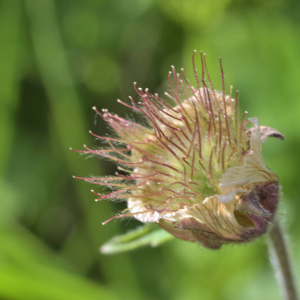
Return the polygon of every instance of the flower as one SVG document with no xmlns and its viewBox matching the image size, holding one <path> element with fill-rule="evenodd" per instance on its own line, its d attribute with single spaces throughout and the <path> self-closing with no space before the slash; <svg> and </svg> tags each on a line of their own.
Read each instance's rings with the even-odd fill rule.
<svg viewBox="0 0 300 300">
<path fill-rule="evenodd" d="M 193 53 L 193 64 L 197 87 L 192 87 L 181 69 L 181 77 L 173 67 L 168 77 L 170 93 L 165 93 L 168 101 L 163 100 L 156 94 L 151 94 L 147 88 L 143 90 L 134 86 L 140 99 L 138 103 L 130 96 L 131 105 L 118 100 L 122 104 L 143 116 L 145 125 L 124 119 L 103 109 L 101 114 L 95 107 L 93 109 L 114 129 L 115 137 L 102 137 L 92 133 L 96 137 L 107 142 L 108 147 L 104 149 L 94 150 L 85 146 L 86 150 L 80 152 L 101 156 L 117 162 L 120 172 L 115 177 L 93 178 L 81 178 L 91 183 L 108 186 L 115 190 L 105 195 L 94 192 L 101 200 L 106 198 L 113 199 L 125 199 L 127 203 L 127 211 L 106 221 L 121 217 L 132 216 L 144 223 L 155 222 L 161 227 L 176 237 L 187 241 L 198 242 L 211 249 L 219 249 L 223 244 L 247 242 L 265 233 L 276 212 L 279 191 L 278 176 L 266 167 L 262 155 L 262 143 L 269 135 L 282 139 L 282 135 L 272 128 L 260 126 L 257 118 L 245 119 L 246 111 L 240 120 L 238 114 L 238 91 L 233 99 L 231 86 L 230 95 L 226 95 L 223 69 L 220 61 L 222 80 L 222 91 L 215 90 L 209 76 L 204 55 L 201 51 L 202 75 L 199 79 L 194 62 L 195 52 Z M 252 126 L 249 130 L 247 124 Z"/>
</svg>

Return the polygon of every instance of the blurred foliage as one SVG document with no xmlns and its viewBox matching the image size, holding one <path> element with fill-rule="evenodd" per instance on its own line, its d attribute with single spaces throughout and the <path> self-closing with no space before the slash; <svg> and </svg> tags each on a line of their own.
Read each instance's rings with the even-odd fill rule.
<svg viewBox="0 0 300 300">
<path fill-rule="evenodd" d="M 231 85 L 240 90 L 240 108 L 249 111 L 249 117 L 257 116 L 262 124 L 276 128 L 286 136 L 285 142 L 269 140 L 264 147 L 264 157 L 269 167 L 279 175 L 283 188 L 280 212 L 290 233 L 294 255 L 300 251 L 300 230 L 296 222 L 300 204 L 299 200 L 300 186 L 298 182 L 300 141 L 300 54 L 300 2 L 295 0 L 245 0 L 241 1 L 233 0 L 125 0 L 0 0 L 0 124 L 1 132 L 0 155 L 0 299 L 146 299 L 190 299 L 222 300 L 233 299 L 279 299 L 279 295 L 269 262 L 264 237 L 249 245 L 227 246 L 216 252 L 179 240 L 169 242 L 159 248 L 146 248 L 129 253 L 106 256 L 99 253 L 99 247 L 113 236 L 138 226 L 138 221 L 112 222 L 103 227 L 101 223 L 123 208 L 125 204 L 109 202 L 94 203 L 89 184 L 72 178 L 72 175 L 82 176 L 112 174 L 116 171 L 113 164 L 93 158 L 88 159 L 70 151 L 69 147 L 81 150 L 82 144 L 97 145 L 88 134 L 89 128 L 103 136 L 108 127 L 96 117 L 91 107 L 105 108 L 124 116 L 136 117 L 116 103 L 117 98 L 126 99 L 128 95 L 134 96 L 133 80 L 140 86 L 162 94 L 167 89 L 166 78 L 171 65 L 185 68 L 189 78 L 193 80 L 191 57 L 194 49 L 206 51 L 210 72 L 216 87 L 220 88 L 221 80 L 217 57 L 222 56 L 226 77 L 226 88 Z M 295 256 L 296 269 L 300 267 L 300 258 Z"/>
</svg>

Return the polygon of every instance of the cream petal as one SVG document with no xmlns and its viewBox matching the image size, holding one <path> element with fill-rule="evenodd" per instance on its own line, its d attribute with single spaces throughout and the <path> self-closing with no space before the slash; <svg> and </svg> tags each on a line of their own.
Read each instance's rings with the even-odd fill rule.
<svg viewBox="0 0 300 300">
<path fill-rule="evenodd" d="M 237 189 L 228 194 L 224 194 L 216 195 L 216 196 L 218 199 L 220 203 L 228 203 L 234 199 L 236 195 L 236 194 L 240 193 L 244 193 L 249 191 L 248 190 L 242 189 Z"/>
<path fill-rule="evenodd" d="M 152 210 L 148 211 L 147 210 L 143 201 L 139 199 L 132 198 L 128 198 L 127 205 L 130 212 L 135 218 L 141 222 L 145 223 L 152 222 L 157 222 L 162 217 L 160 213 L 157 211 Z"/>
<path fill-rule="evenodd" d="M 284 139 L 284 137 L 281 133 L 274 129 L 270 127 L 264 126 L 260 126 L 261 139 L 263 143 L 268 137 L 274 137 L 279 139 L 282 140 Z"/>
<path fill-rule="evenodd" d="M 193 230 L 197 230 L 202 231 L 204 226 L 208 227 L 207 232 L 215 232 L 221 237 L 226 239 L 241 240 L 241 235 L 245 230 L 245 228 L 238 224 L 234 216 L 234 212 L 235 208 L 234 202 L 226 203 L 220 203 L 218 199 L 218 195 L 214 195 L 206 198 L 202 203 L 191 206 L 193 207 L 178 210 L 177 212 L 165 215 L 164 220 L 172 222 L 175 227 L 181 229 Z M 185 224 L 194 224 L 191 228 L 185 226 Z M 183 222 L 188 219 L 192 222 Z M 197 222 L 199 225 L 197 229 Z"/>
<path fill-rule="evenodd" d="M 230 168 L 224 173 L 220 186 L 221 193 L 227 194 L 240 187 L 246 185 L 254 183 L 265 182 L 271 182 L 278 181 L 278 176 L 267 168 L 263 160 L 262 153 L 262 145 L 259 122 L 257 118 L 249 118 L 248 120 L 255 126 L 251 134 L 250 141 L 250 152 L 245 158 L 244 165 Z"/>
</svg>

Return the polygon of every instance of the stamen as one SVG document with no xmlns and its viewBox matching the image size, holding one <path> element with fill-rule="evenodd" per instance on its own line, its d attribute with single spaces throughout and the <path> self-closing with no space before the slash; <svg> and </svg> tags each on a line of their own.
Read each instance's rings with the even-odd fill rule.
<svg viewBox="0 0 300 300">
<path fill-rule="evenodd" d="M 206 59 L 206 54 L 201 51 L 201 61 L 203 61 L 202 66 L 203 70 L 205 68 L 207 78 L 209 82 L 211 89 L 212 92 L 215 99 L 217 99 L 213 85 L 211 80 L 210 77 L 207 66 Z M 218 108 L 220 108 L 219 105 L 218 101 L 216 101 Z M 202 57 L 203 54 L 203 59 Z"/>
<path fill-rule="evenodd" d="M 197 51 L 195 50 L 193 51 L 192 60 L 193 68 L 196 82 L 197 86 L 197 90 L 200 91 L 200 86 L 198 76 L 197 70 L 195 64 L 195 55 Z M 202 72 L 202 79 L 204 75 L 203 74 L 203 69 Z"/>
<path fill-rule="evenodd" d="M 118 150 L 120 149 L 116 149 L 111 142 L 112 141 L 108 141 L 108 143 L 112 149 L 111 150 L 110 148 L 111 152 L 115 152 L 118 153 L 124 157 L 130 160 L 131 158 L 132 157 L 123 153 L 121 153 L 123 152 Z M 102 152 L 106 150 L 104 150 L 97 150 L 97 152 Z M 127 149 L 124 151 L 128 152 L 129 150 Z M 121 148 L 120 150 L 122 150 Z"/>
<path fill-rule="evenodd" d="M 170 139 L 168 136 L 164 136 L 166 140 L 179 150 L 185 155 L 187 155 L 185 150 L 183 149 L 178 145 L 172 141 L 172 136 Z M 178 138 L 178 137 L 175 131 L 172 129 L 172 133 Z M 185 147 L 184 144 L 183 146 Z"/>
<path fill-rule="evenodd" d="M 168 82 L 173 95 L 174 95 L 175 99 L 177 103 L 180 108 L 181 112 L 184 112 L 186 116 L 186 117 L 190 118 L 189 114 L 187 113 L 185 109 L 182 105 L 181 101 L 179 97 L 177 84 L 176 79 L 175 69 L 173 65 L 172 67 L 174 80 L 175 87 L 176 89 L 176 93 L 174 90 L 171 83 L 171 79 L 172 72 L 169 72 L 168 78 Z"/>
<path fill-rule="evenodd" d="M 239 138 L 238 135 L 238 98 L 239 92 L 237 89 L 236 93 L 235 102 L 235 130 L 237 140 Z"/>
<path fill-rule="evenodd" d="M 151 212 L 151 210 L 147 211 L 146 211 L 134 213 L 123 214 L 116 216 L 112 217 L 104 222 L 103 221 L 102 225 L 106 225 L 109 222 L 115 219 L 123 218 L 126 217 L 133 216 L 137 215 Z"/>
<path fill-rule="evenodd" d="M 195 112 L 195 118 L 196 122 L 195 123 L 195 130 L 197 130 L 198 134 L 198 138 L 199 154 L 199 158 L 201 161 L 202 157 L 202 147 L 201 134 L 200 125 L 198 117 L 198 115 L 194 102 L 192 102 Z"/>
<path fill-rule="evenodd" d="M 212 165 L 212 161 L 213 155 L 215 148 L 215 146 L 214 146 L 211 151 L 209 162 L 209 172 L 210 178 L 213 182 L 213 176 Z"/>
<path fill-rule="evenodd" d="M 131 109 L 136 111 L 141 112 L 141 109 L 137 107 L 130 106 L 130 105 L 124 102 L 119 99 L 117 99 L 117 102 Z"/>
<path fill-rule="evenodd" d="M 226 124 L 228 140 L 231 147 L 231 143 L 230 132 L 228 119 L 226 106 L 225 97 L 225 77 L 223 71 L 222 62 L 220 57 L 220 64 L 222 80 L 222 93 L 223 99 L 224 111 Z"/>
<path fill-rule="evenodd" d="M 182 75 L 190 90 L 192 95 L 195 96 L 196 100 L 197 98 L 197 94 L 199 94 L 199 89 L 198 92 L 191 86 L 189 82 L 184 73 L 184 69 L 182 67 L 181 71 Z"/>
<path fill-rule="evenodd" d="M 162 143 L 165 148 L 177 159 L 179 159 L 178 155 L 165 143 L 163 142 L 161 138 L 159 138 L 157 139 L 161 142 L 159 143 Z"/>
<path fill-rule="evenodd" d="M 154 95 L 151 95 L 151 97 L 152 97 L 156 100 L 163 106 L 164 106 L 168 109 L 174 112 L 175 113 L 179 113 L 170 106 L 165 102 L 161 100 L 158 96 Z"/>
<path fill-rule="evenodd" d="M 224 143 L 222 150 L 222 169 L 224 173 L 225 170 L 225 150 L 227 142 L 227 140 L 225 140 Z"/>
<path fill-rule="evenodd" d="M 191 143 L 190 144 L 189 151 L 188 149 L 187 157 L 189 157 L 191 150 L 194 145 L 194 141 L 196 133 L 196 128 L 195 126 L 194 130 Z M 195 121 L 196 123 L 196 119 L 195 117 Z"/>
<path fill-rule="evenodd" d="M 192 183 L 193 179 L 194 168 L 195 154 L 195 148 L 193 148 L 192 163 L 191 170 L 191 174 L 190 178 L 191 182 L 189 183 Z"/>
<path fill-rule="evenodd" d="M 96 138 L 106 140 L 114 141 L 119 143 L 132 144 L 147 145 L 147 143 L 145 142 L 139 142 L 126 140 L 118 139 L 107 137 L 105 137 L 99 136 L 95 134 L 91 131 L 89 131 L 89 133 L 96 137 Z M 77 151 L 76 149 L 76 152 L 83 152 L 81 151 Z M 74 149 L 73 151 L 75 151 Z"/>
<path fill-rule="evenodd" d="M 185 147 L 184 143 L 183 142 L 177 134 L 175 130 L 171 129 L 172 135 L 174 135 L 183 147 Z M 179 149 L 183 152 L 186 152 L 181 148 Z M 177 147 L 179 147 L 178 144 Z"/>
<path fill-rule="evenodd" d="M 244 120 L 245 116 L 249 113 L 246 111 L 245 111 L 242 117 L 240 125 L 240 139 L 239 137 L 240 142 L 240 146 L 242 146 L 243 138 L 244 134 L 243 136 L 243 127 L 245 126 L 245 122 Z"/>
<path fill-rule="evenodd" d="M 214 116 L 214 114 L 211 101 L 210 98 L 210 94 L 209 90 L 204 82 L 203 83 L 203 84 L 207 92 L 208 101 L 207 101 L 209 105 L 209 110 L 207 111 L 209 115 L 209 119 L 211 119 L 213 126 L 215 135 L 216 133 L 216 126 Z"/>
<path fill-rule="evenodd" d="M 122 180 L 122 178 L 120 177 L 105 177 L 101 178 L 97 177 L 79 177 L 73 176 L 74 179 L 79 179 L 87 181 L 115 181 Z"/>
<path fill-rule="evenodd" d="M 184 94 L 186 100 L 188 101 L 192 100 L 190 99 L 193 95 L 193 93 L 189 93 L 189 92 L 185 85 L 184 84 L 183 80 L 180 79 L 180 75 L 181 74 L 177 73 L 177 81 L 178 81 L 181 92 Z M 189 95 L 189 96 L 186 94 L 187 92 Z M 182 68 L 181 70 L 183 70 Z"/>
<path fill-rule="evenodd" d="M 174 101 L 174 99 L 168 92 L 164 92 L 165 95 L 173 101 L 176 106 L 177 103 L 175 99 Z"/>
<path fill-rule="evenodd" d="M 143 182 L 142 183 L 130 186 L 127 186 L 126 188 L 115 191 L 111 193 L 104 195 L 100 195 L 102 196 L 98 199 L 96 200 L 100 200 L 110 198 L 117 198 L 116 196 L 121 193 L 126 192 L 130 190 L 134 189 L 145 184 L 146 183 L 145 181 Z"/>
<path fill-rule="evenodd" d="M 219 149 L 218 164 L 220 164 L 222 149 L 221 151 L 222 147 L 222 134 L 223 134 L 222 130 L 222 126 L 221 117 L 220 110 L 218 110 L 219 122 Z"/>
<path fill-rule="evenodd" d="M 167 163 L 165 163 L 157 161 L 151 160 L 147 158 L 147 159 L 144 160 L 147 161 L 157 164 L 164 166 L 171 169 L 180 174 L 182 173 L 182 172 L 174 167 L 171 166 Z"/>
<path fill-rule="evenodd" d="M 190 138 L 188 137 L 184 131 L 185 130 L 180 129 L 182 128 L 177 128 L 177 131 L 183 134 L 187 141 L 191 142 Z"/>
<path fill-rule="evenodd" d="M 236 152 L 237 148 L 238 147 L 234 146 L 231 153 L 228 158 L 226 163 L 228 164 L 234 153 Z"/>
</svg>

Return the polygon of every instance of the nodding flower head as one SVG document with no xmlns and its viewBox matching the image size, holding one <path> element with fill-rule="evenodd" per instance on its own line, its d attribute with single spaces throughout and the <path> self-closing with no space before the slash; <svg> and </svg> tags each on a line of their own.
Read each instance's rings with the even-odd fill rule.
<svg viewBox="0 0 300 300">
<path fill-rule="evenodd" d="M 120 99 L 118 102 L 138 113 L 146 120 L 145 126 L 122 118 L 103 109 L 101 114 L 95 107 L 94 109 L 110 126 L 114 131 L 114 137 L 94 136 L 107 142 L 109 146 L 100 150 L 92 150 L 85 146 L 86 150 L 80 152 L 108 158 L 116 162 L 120 171 L 115 177 L 93 178 L 81 178 L 91 183 L 110 187 L 114 191 L 105 195 L 94 192 L 101 200 L 106 198 L 113 199 L 125 199 L 127 203 L 127 211 L 106 221 L 121 217 L 132 216 L 144 223 L 154 222 L 178 238 L 193 242 L 201 242 L 205 247 L 216 249 L 227 243 L 237 243 L 250 241 L 264 233 L 272 220 L 278 203 L 278 176 L 267 168 L 262 157 L 262 142 L 269 136 L 283 139 L 282 135 L 272 128 L 260 126 L 257 118 L 246 119 L 246 111 L 240 120 L 238 113 L 238 90 L 233 98 L 231 86 L 229 95 L 225 95 L 225 84 L 221 62 L 222 91 L 215 90 L 209 76 L 204 55 L 201 51 L 202 77 L 197 76 L 193 53 L 193 64 L 197 87 L 192 87 L 181 69 L 181 74 L 176 73 L 174 66 L 168 76 L 169 92 L 164 93 L 167 101 L 145 89 L 134 86 L 139 98 L 139 103 L 129 96 L 131 104 L 124 103 Z"/>
</svg>

